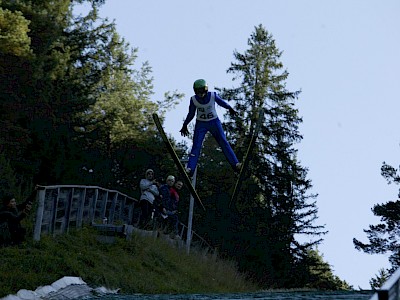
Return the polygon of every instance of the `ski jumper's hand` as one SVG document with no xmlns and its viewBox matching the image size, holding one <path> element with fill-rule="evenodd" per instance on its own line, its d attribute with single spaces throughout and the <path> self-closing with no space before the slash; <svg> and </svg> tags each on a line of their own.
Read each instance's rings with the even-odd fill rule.
<svg viewBox="0 0 400 300">
<path fill-rule="evenodd" d="M 236 116 L 237 114 L 237 112 L 231 107 L 229 108 L 229 112 L 232 116 Z"/>
<path fill-rule="evenodd" d="M 189 135 L 189 131 L 188 130 L 187 125 L 183 125 L 180 131 L 181 135 L 185 137 Z"/>
</svg>

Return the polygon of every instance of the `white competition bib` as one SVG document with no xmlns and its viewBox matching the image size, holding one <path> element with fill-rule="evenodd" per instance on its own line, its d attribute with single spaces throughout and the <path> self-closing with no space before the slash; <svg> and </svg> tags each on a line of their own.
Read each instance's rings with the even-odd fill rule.
<svg viewBox="0 0 400 300">
<path fill-rule="evenodd" d="M 215 107 L 215 92 L 210 92 L 210 101 L 206 104 L 202 104 L 198 102 L 195 96 L 192 96 L 192 100 L 195 105 L 197 109 L 197 117 L 196 119 L 200 121 L 208 121 L 218 118 L 217 113 Z"/>
</svg>

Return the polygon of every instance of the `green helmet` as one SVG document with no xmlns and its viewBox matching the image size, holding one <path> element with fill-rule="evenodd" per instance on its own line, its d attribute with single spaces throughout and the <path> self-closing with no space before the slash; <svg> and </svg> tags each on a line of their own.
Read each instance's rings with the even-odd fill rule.
<svg viewBox="0 0 400 300">
<path fill-rule="evenodd" d="M 208 86 L 205 80 L 203 79 L 199 79 L 195 81 L 193 85 L 193 88 L 196 94 L 198 93 L 196 92 L 207 92 L 208 90 Z"/>
</svg>

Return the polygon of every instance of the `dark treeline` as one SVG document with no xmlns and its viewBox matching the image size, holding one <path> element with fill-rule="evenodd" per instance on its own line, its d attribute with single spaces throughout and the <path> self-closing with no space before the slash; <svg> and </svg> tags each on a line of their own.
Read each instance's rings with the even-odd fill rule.
<svg viewBox="0 0 400 300">
<path fill-rule="evenodd" d="M 173 108 L 174 103 L 182 98 L 182 94 L 166 92 L 163 101 L 152 101 L 153 87 L 152 71 L 149 62 L 136 67 L 137 49 L 133 49 L 117 33 L 114 24 L 99 18 L 98 13 L 103 1 L 38 0 L 34 1 L 4 1 L 0 2 L 0 165 L 1 191 L 11 191 L 23 194 L 34 184 L 90 184 L 120 190 L 135 197 L 139 196 L 138 183 L 146 168 L 151 166 L 157 174 L 177 173 L 172 161 L 167 155 L 150 116 L 156 111 L 163 119 L 167 107 Z M 239 85 L 234 89 L 219 88 L 222 98 L 233 100 L 238 116 L 226 118 L 225 126 L 229 139 L 240 159 L 244 153 L 255 124 L 258 110 L 265 110 L 265 118 L 248 174 L 236 205 L 228 206 L 235 179 L 213 139 L 206 139 L 198 170 L 198 191 L 207 208 L 206 212 L 195 208 L 195 229 L 217 248 L 221 256 L 236 260 L 240 269 L 267 288 L 286 288 L 305 287 L 323 289 L 347 289 L 349 285 L 332 274 L 331 268 L 314 248 L 323 240 L 324 227 L 316 224 L 317 216 L 316 195 L 310 193 L 312 185 L 307 176 L 307 169 L 298 162 L 295 146 L 303 138 L 297 128 L 302 121 L 294 104 L 300 93 L 286 90 L 285 83 L 288 75 L 279 59 L 281 55 L 270 33 L 259 24 L 248 40 L 248 49 L 243 53 L 234 52 L 235 60 L 227 70 Z M 90 4 L 91 10 L 85 15 L 74 15 L 73 6 L 83 3 Z M 187 153 L 187 145 L 175 143 L 180 155 Z M 185 200 L 180 209 L 184 220 L 188 204 Z"/>
<path fill-rule="evenodd" d="M 96 184 L 102 186 L 132 190 L 132 184 L 145 166 L 156 164 L 162 153 L 161 146 L 151 123 L 151 113 L 158 109 L 158 105 L 150 101 L 153 87 L 150 66 L 146 63 L 139 68 L 133 68 L 138 49 L 132 49 L 117 33 L 113 23 L 108 23 L 98 17 L 98 4 L 94 1 L 92 10 L 85 16 L 72 16 L 72 6 L 80 1 L 54 1 L 1 1 L 2 31 L 3 36 L 0 45 L 0 93 L 1 151 L 10 161 L 16 173 L 39 184 L 69 183 Z M 175 94 L 168 101 L 174 101 Z"/>
</svg>

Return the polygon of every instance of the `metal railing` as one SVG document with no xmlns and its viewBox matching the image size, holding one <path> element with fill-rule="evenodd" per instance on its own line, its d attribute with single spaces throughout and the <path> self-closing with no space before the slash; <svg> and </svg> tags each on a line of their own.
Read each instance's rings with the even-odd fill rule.
<svg viewBox="0 0 400 300">
<path fill-rule="evenodd" d="M 215 250 L 214 247 L 209 244 L 205 239 L 195 232 L 196 231 L 191 230 L 191 239 L 195 239 L 194 240 L 195 245 L 201 248 L 208 248 L 211 250 Z M 180 236 L 182 237 L 187 236 L 187 232 L 189 228 L 185 224 L 181 223 L 179 225 L 181 229 L 180 230 Z"/>
<path fill-rule="evenodd" d="M 43 189 L 39 189 L 37 194 L 38 204 L 34 228 L 34 240 L 40 240 L 41 234 L 57 234 L 66 233 L 71 228 L 81 228 L 84 224 L 101 223 L 105 221 L 109 224 L 131 224 L 135 207 L 138 202 L 138 200 L 115 190 L 110 190 L 95 186 L 65 185 L 56 185 L 52 186 L 44 186 Z"/>
</svg>

